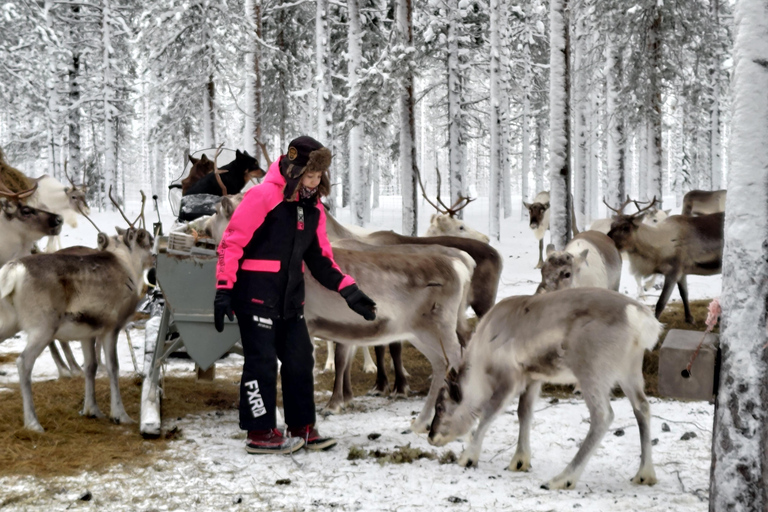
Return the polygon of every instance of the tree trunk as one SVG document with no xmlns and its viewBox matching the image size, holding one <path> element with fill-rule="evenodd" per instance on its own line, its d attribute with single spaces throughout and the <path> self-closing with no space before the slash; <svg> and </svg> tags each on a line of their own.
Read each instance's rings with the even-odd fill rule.
<svg viewBox="0 0 768 512">
<path fill-rule="evenodd" d="M 656 197 L 658 209 L 663 207 L 662 143 L 662 93 L 661 72 L 663 64 L 662 59 L 661 31 L 662 19 L 661 9 L 656 4 L 654 18 L 649 33 L 648 40 L 650 59 L 649 101 L 648 103 L 649 109 L 647 141 L 648 147 L 648 161 L 649 171 L 647 197 Z"/>
<path fill-rule="evenodd" d="M 245 0 L 245 13 L 250 33 L 248 40 L 250 51 L 246 52 L 245 59 L 245 119 L 243 135 L 244 149 L 261 161 L 263 161 L 263 156 L 256 142 L 262 142 L 261 125 L 261 75 L 260 71 L 261 55 L 261 47 L 260 40 L 262 36 L 261 23 L 261 0 Z"/>
<path fill-rule="evenodd" d="M 418 227 L 417 178 L 416 160 L 413 74 L 410 59 L 405 63 L 407 67 L 403 74 L 400 89 L 400 139 L 399 143 L 402 178 L 402 232 L 406 235 L 416 236 Z M 406 49 L 413 47 L 413 27 L 412 23 L 413 7 L 412 0 L 396 0 L 396 18 L 400 44 Z"/>
<path fill-rule="evenodd" d="M 731 166 L 728 176 L 723 264 L 721 345 L 722 357 L 713 436 L 713 466 L 710 491 L 710 511 L 768 511 L 768 424 L 765 419 L 768 408 L 768 350 L 766 346 L 766 299 L 768 291 L 768 126 L 765 122 L 768 117 L 768 65 L 765 60 L 768 53 L 768 27 L 765 23 L 768 6 L 764 0 L 739 0 L 735 6 L 735 32 L 733 78 L 733 112 L 730 154 Z"/>
<path fill-rule="evenodd" d="M 567 0 L 551 0 L 550 9 L 550 181 L 551 185 L 550 224 L 551 239 L 557 250 L 563 250 L 570 239 L 571 233 L 571 212 L 572 204 L 570 189 L 570 110 L 570 46 L 567 16 Z"/>
<path fill-rule="evenodd" d="M 716 51 L 712 58 L 712 63 L 710 71 L 712 101 L 710 109 L 710 182 L 712 190 L 719 190 L 722 186 L 722 171 L 720 117 L 720 53 Z M 720 23 L 719 18 L 719 0 L 711 0 L 712 22 L 713 27 L 719 27 Z"/>
<path fill-rule="evenodd" d="M 587 111 L 591 112 L 590 97 L 588 89 L 588 76 L 585 68 L 587 48 L 586 37 L 587 37 L 584 16 L 575 22 L 576 28 L 573 61 L 574 65 L 572 87 L 573 98 L 572 102 L 575 107 L 573 133 L 575 140 L 575 149 L 573 157 L 574 170 L 573 179 L 573 192 L 574 208 L 577 214 L 586 219 L 587 213 L 588 185 L 588 176 L 592 163 L 590 150 L 594 150 L 588 143 L 588 128 Z"/>
<path fill-rule="evenodd" d="M 113 114 L 114 88 L 111 60 L 111 35 L 109 17 L 111 13 L 111 8 L 109 0 L 104 0 L 102 10 L 102 50 L 103 82 L 102 86 L 104 119 L 104 150 L 105 160 L 104 177 L 107 190 L 112 186 L 118 194 L 117 171 L 117 135 L 115 125 L 115 119 Z M 115 210 L 111 202 L 107 205 L 108 209 Z"/>
<path fill-rule="evenodd" d="M 362 156 L 363 144 L 363 126 L 360 119 L 361 113 L 358 107 L 359 98 L 358 71 L 362 61 L 361 44 L 362 32 L 360 19 L 359 0 L 348 0 L 349 22 L 348 49 L 349 53 L 348 72 L 348 79 L 350 99 L 348 103 L 349 107 L 347 119 L 351 126 L 349 133 L 349 171 L 351 207 L 350 205 L 351 220 L 354 224 L 360 226 L 364 226 L 365 190 L 366 181 L 365 174 L 365 168 Z"/>
<path fill-rule="evenodd" d="M 500 240 L 500 213 L 501 157 L 501 132 L 499 68 L 499 54 L 500 50 L 499 35 L 499 0 L 490 0 L 490 180 L 489 203 L 489 234 L 492 240 Z"/>
<path fill-rule="evenodd" d="M 605 197 L 607 204 L 614 208 L 618 208 L 623 202 L 626 197 L 625 168 L 625 145 L 624 128 L 621 115 L 618 111 L 617 104 L 621 88 L 622 64 L 621 51 L 616 48 L 614 38 L 609 36 L 606 51 L 606 71 L 605 69 L 607 95 L 606 104 L 607 128 L 606 132 L 607 142 L 607 168 L 608 176 Z"/>
<path fill-rule="evenodd" d="M 527 69 L 524 81 L 523 100 L 522 129 L 521 137 L 522 141 L 521 183 L 521 195 L 523 201 L 530 201 L 529 183 L 530 163 L 530 100 L 529 77 Z M 527 217 L 526 209 L 521 207 L 521 221 Z"/>
<path fill-rule="evenodd" d="M 69 31 L 69 44 L 72 52 L 70 65 L 68 73 L 69 85 L 69 110 L 67 118 L 68 158 L 68 168 L 73 172 L 82 172 L 83 166 L 81 148 L 81 140 L 80 95 L 80 56 L 79 43 L 77 35 L 80 19 L 80 5 L 72 5 L 70 11 L 72 18 Z M 54 173 L 55 177 L 59 173 Z"/>
<path fill-rule="evenodd" d="M 457 201 L 460 196 L 467 195 L 467 189 L 464 176 L 467 171 L 467 151 L 464 133 L 463 86 L 463 79 L 460 68 L 458 15 L 459 17 L 459 0 L 449 0 L 449 6 L 450 18 L 448 24 L 448 49 L 447 72 L 448 118 L 449 142 L 448 146 L 449 162 L 449 183 L 451 204 Z M 457 215 L 458 219 L 464 218 L 461 210 Z"/>
<path fill-rule="evenodd" d="M 59 131 L 59 98 L 56 86 L 59 80 L 57 69 L 57 50 L 54 38 L 48 37 L 46 41 L 47 67 L 47 74 L 46 89 L 48 100 L 46 112 L 47 120 L 47 135 L 48 173 L 52 176 L 57 176 L 56 153 L 56 136 Z M 44 15 L 47 31 L 52 34 L 54 30 L 53 23 L 53 14 L 51 11 L 54 5 L 53 0 L 46 0 L 44 6 Z M 75 171 L 80 172 L 79 161 Z"/>
<path fill-rule="evenodd" d="M 540 115 L 535 120 L 536 124 L 535 133 L 535 159 L 536 163 L 535 172 L 535 186 L 534 195 L 546 189 L 544 179 L 545 175 L 544 154 L 545 118 Z"/>
</svg>

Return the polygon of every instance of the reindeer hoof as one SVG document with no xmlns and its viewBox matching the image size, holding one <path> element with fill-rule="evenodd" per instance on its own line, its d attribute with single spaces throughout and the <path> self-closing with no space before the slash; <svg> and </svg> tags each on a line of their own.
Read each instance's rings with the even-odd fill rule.
<svg viewBox="0 0 768 512">
<path fill-rule="evenodd" d="M 131 418 L 126 414 L 127 415 L 123 415 L 116 417 L 111 417 L 110 419 L 114 424 L 118 424 L 118 425 L 122 424 L 124 425 L 133 424 L 137 422 Z"/>
<path fill-rule="evenodd" d="M 410 390 L 407 386 L 406 388 L 401 390 L 396 390 L 398 389 L 393 390 L 389 397 L 392 399 L 403 399 L 408 398 L 410 391 Z"/>
<path fill-rule="evenodd" d="M 645 485 L 652 486 L 657 483 L 657 479 L 655 473 L 653 470 L 645 472 L 640 470 L 635 477 L 631 479 L 631 483 L 638 485 Z"/>
<path fill-rule="evenodd" d="M 473 467 L 477 467 L 478 463 L 477 457 L 473 455 L 462 454 L 460 458 L 457 463 L 460 467 L 469 468 Z"/>
<path fill-rule="evenodd" d="M 548 482 L 541 486 L 542 489 L 551 490 L 571 490 L 575 488 L 576 483 L 575 479 L 569 477 L 565 478 L 556 477 Z"/>
<path fill-rule="evenodd" d="M 515 457 L 510 463 L 507 469 L 511 471 L 527 472 L 531 467 L 530 458 L 524 457 Z"/>
<path fill-rule="evenodd" d="M 89 408 L 88 410 L 84 409 L 80 411 L 80 415 L 87 418 L 100 419 L 105 418 L 105 415 L 97 408 Z"/>
<path fill-rule="evenodd" d="M 28 430 L 40 433 L 44 433 L 44 429 L 39 422 L 39 421 L 36 420 L 33 422 L 26 423 L 24 428 Z"/>
</svg>

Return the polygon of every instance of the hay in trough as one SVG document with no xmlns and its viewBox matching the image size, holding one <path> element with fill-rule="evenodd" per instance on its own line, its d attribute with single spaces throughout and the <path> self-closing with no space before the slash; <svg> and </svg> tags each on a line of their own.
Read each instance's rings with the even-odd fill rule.
<svg viewBox="0 0 768 512">
<path fill-rule="evenodd" d="M 79 415 L 83 400 L 84 382 L 82 378 L 33 382 L 33 392 L 37 414 L 46 433 L 35 433 L 24 429 L 22 403 L 18 385 L 10 386 L 14 391 L 0 394 L 0 446 L 0 475 L 30 475 L 41 476 L 72 475 L 86 470 L 100 471 L 116 464 L 144 467 L 149 465 L 171 445 L 169 439 L 144 440 L 140 435 L 138 424 L 116 425 L 105 419 L 84 418 Z M 229 380 L 218 379 L 211 382 L 196 382 L 194 377 L 167 377 L 165 381 L 166 393 L 163 402 L 163 413 L 166 420 L 206 411 L 232 409 L 237 408 L 238 384 Z M 127 412 L 133 419 L 139 420 L 140 379 L 122 378 L 121 393 Z M 102 411 L 109 414 L 109 382 L 105 377 L 96 380 L 97 401 Z M 176 430 L 169 438 L 181 437 Z"/>
</svg>

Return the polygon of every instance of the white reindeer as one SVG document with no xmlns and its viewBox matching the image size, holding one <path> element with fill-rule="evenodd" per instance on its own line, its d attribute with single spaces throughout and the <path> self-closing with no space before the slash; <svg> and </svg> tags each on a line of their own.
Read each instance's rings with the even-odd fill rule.
<svg viewBox="0 0 768 512">
<path fill-rule="evenodd" d="M 507 469 L 526 472 L 531 466 L 530 431 L 534 406 L 543 382 L 580 383 L 590 415 L 590 428 L 576 455 L 563 472 L 542 486 L 547 489 L 572 489 L 610 426 L 613 416 L 610 400 L 613 386 L 618 383 L 631 403 L 638 423 L 641 443 L 641 467 L 632 480 L 635 484 L 653 485 L 657 482 L 651 456 L 650 409 L 644 393 L 642 366 L 644 351 L 652 349 L 663 327 L 647 307 L 617 292 L 594 288 L 577 288 L 530 296 L 515 296 L 500 301 L 481 321 L 458 371 L 451 369 L 435 404 L 435 415 L 429 433 L 429 442 L 439 447 L 469 432 L 479 419 L 479 425 L 457 463 L 468 468 L 477 464 L 483 438 L 490 424 L 510 399 L 520 396 L 518 406 L 519 432 L 517 449 Z"/>
</svg>

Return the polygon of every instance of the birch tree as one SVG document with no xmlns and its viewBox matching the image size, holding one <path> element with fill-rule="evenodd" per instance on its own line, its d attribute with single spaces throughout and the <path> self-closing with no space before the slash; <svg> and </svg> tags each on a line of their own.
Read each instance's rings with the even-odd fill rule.
<svg viewBox="0 0 768 512">
<path fill-rule="evenodd" d="M 768 3 L 764 0 L 739 0 L 735 7 L 736 34 L 734 47 L 733 118 L 730 152 L 731 168 L 728 177 L 723 268 L 721 345 L 722 357 L 713 436 L 713 467 L 710 491 L 710 511 L 728 511 L 768 510 L 768 487 L 764 484 L 768 469 L 768 423 L 765 418 L 768 407 L 768 350 L 766 346 L 766 312 L 768 296 L 768 159 L 768 97 L 768 23 Z"/>
<path fill-rule="evenodd" d="M 402 232 L 407 235 L 416 236 L 418 228 L 417 177 L 416 161 L 414 95 L 414 81 L 412 64 L 413 52 L 413 5 L 412 0 L 396 0 L 396 21 L 399 46 L 403 54 L 403 63 L 404 69 L 401 76 L 399 96 L 400 130 L 399 145 L 403 203 L 402 210 Z"/>
<path fill-rule="evenodd" d="M 349 132 L 349 170 L 351 203 L 350 208 L 353 223 L 359 226 L 364 226 L 365 186 L 367 182 L 365 174 L 367 169 L 364 165 L 362 156 L 364 127 L 359 118 L 361 114 L 358 105 L 360 94 L 358 70 L 361 66 L 362 56 L 361 44 L 362 40 L 359 0 L 348 0 L 349 24 L 348 49 L 349 58 L 347 71 L 348 75 L 349 94 L 347 122 L 351 125 Z"/>
<path fill-rule="evenodd" d="M 448 143 L 450 196 L 452 204 L 458 201 L 460 196 L 467 195 L 464 175 L 467 167 L 466 142 L 466 123 L 464 109 L 464 67 L 460 51 L 460 39 L 462 11 L 459 7 L 459 0 L 448 0 L 448 47 L 447 70 L 448 122 L 449 139 Z M 459 211 L 458 218 L 463 218 L 463 211 Z"/>
<path fill-rule="evenodd" d="M 551 186 L 550 223 L 551 239 L 557 250 L 563 250 L 570 239 L 571 226 L 570 163 L 570 49 L 568 23 L 566 16 L 567 10 L 567 0 L 551 0 L 550 7 L 550 142 L 549 146 L 550 160 L 550 182 Z"/>
<path fill-rule="evenodd" d="M 257 141 L 263 143 L 261 127 L 261 106 L 262 94 L 261 73 L 262 15 L 262 0 L 244 0 L 246 25 L 248 32 L 247 42 L 249 49 L 245 55 L 245 116 L 243 136 L 244 149 L 252 155 L 259 156 L 259 150 L 257 146 Z"/>
<path fill-rule="evenodd" d="M 619 108 L 619 96 L 621 89 L 622 65 L 622 50 L 616 46 L 616 35 L 608 34 L 606 48 L 606 68 L 605 72 L 607 96 L 606 100 L 607 136 L 607 164 L 608 170 L 607 188 L 605 195 L 606 201 L 612 208 L 618 209 L 627 195 L 625 179 L 625 147 L 626 141 L 624 133 L 623 115 Z"/>
<path fill-rule="evenodd" d="M 502 134 L 500 108 L 500 67 L 499 58 L 500 54 L 499 15 L 499 0 L 490 0 L 490 7 L 490 181 L 489 204 L 489 224 L 490 238 L 500 241 L 500 223 L 501 207 L 500 203 L 502 151 L 501 146 L 501 138 Z"/>
</svg>

